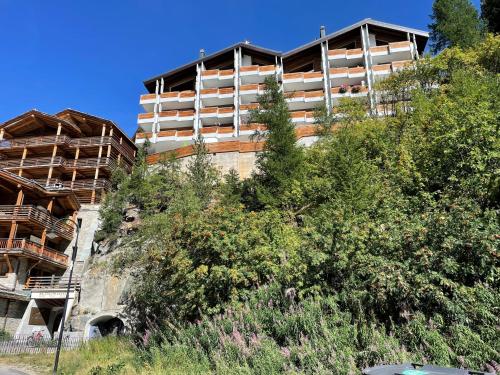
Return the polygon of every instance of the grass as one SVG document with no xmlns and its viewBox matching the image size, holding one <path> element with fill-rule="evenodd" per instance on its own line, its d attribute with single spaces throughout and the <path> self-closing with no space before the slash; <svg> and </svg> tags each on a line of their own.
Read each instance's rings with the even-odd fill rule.
<svg viewBox="0 0 500 375">
<path fill-rule="evenodd" d="M 150 352 L 146 359 L 143 352 L 135 348 L 129 340 L 125 338 L 109 337 L 101 340 L 91 341 L 78 350 L 72 351 L 63 351 L 61 354 L 58 374 L 65 375 L 119 375 L 144 374 L 157 375 L 170 374 L 174 375 L 181 374 L 205 374 L 210 373 L 208 366 L 193 363 L 187 350 L 176 348 L 165 352 L 155 349 Z M 52 373 L 54 354 L 25 354 L 0 356 L 0 363 L 9 366 L 29 369 L 35 374 L 43 375 Z"/>
</svg>

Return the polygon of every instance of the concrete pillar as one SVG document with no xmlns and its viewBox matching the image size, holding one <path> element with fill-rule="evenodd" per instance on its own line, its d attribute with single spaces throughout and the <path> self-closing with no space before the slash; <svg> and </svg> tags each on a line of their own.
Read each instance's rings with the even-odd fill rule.
<svg viewBox="0 0 500 375">
<path fill-rule="evenodd" d="M 195 115 L 193 127 L 195 139 L 198 135 L 200 126 L 200 120 L 201 98 L 201 92 L 202 86 L 201 75 L 203 68 L 203 63 L 197 64 L 196 68 L 196 72 L 195 95 Z"/>
<path fill-rule="evenodd" d="M 413 32 L 412 36 L 414 51 L 416 59 L 417 60 L 419 60 L 420 57 L 418 51 L 418 46 L 417 46 L 415 34 Z"/>
<path fill-rule="evenodd" d="M 241 54 L 241 47 L 234 49 L 234 86 L 234 113 L 233 118 L 234 130 L 233 134 L 235 137 L 239 136 L 240 118 L 239 114 L 240 108 L 240 76 Z"/>
<path fill-rule="evenodd" d="M 329 71 L 328 52 L 328 41 L 326 41 L 321 43 L 321 51 L 322 65 L 324 85 L 324 92 L 325 104 L 327 109 L 327 113 L 330 114 L 331 110 L 331 99 L 330 95 L 331 93 L 330 86 L 331 88 L 330 81 Z"/>
<path fill-rule="evenodd" d="M 373 78 L 372 63 L 368 35 L 368 25 L 366 25 L 366 29 L 362 25 L 360 30 L 364 60 L 367 74 L 368 93 L 370 109 L 373 114 L 375 110 L 375 105 L 373 85 L 372 76 Z"/>
</svg>

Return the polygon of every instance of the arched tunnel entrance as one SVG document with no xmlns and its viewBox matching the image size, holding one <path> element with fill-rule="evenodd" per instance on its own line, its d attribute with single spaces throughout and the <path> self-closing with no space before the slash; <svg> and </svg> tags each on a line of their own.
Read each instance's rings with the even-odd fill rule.
<svg viewBox="0 0 500 375">
<path fill-rule="evenodd" d="M 92 319 L 87 323 L 86 328 L 85 336 L 88 338 L 95 338 L 109 336 L 115 336 L 122 335 L 125 331 L 125 325 L 123 321 L 119 318 L 113 315 L 102 315 Z"/>
</svg>

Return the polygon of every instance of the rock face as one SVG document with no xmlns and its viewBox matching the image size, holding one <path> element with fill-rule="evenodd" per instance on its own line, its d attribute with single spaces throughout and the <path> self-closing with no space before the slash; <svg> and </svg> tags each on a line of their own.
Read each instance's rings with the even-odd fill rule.
<svg viewBox="0 0 500 375">
<path fill-rule="evenodd" d="M 102 335 L 113 330 L 105 325 L 108 324 L 114 326 L 121 321 L 122 326 L 127 326 L 127 319 L 123 313 L 132 277 L 128 272 L 117 274 L 112 270 L 112 258 L 120 251 L 127 236 L 134 232 L 140 223 L 139 210 L 134 206 L 128 206 L 123 214 L 123 222 L 119 230 L 119 238 L 115 240 L 106 240 L 99 243 L 92 242 L 92 253 L 81 268 L 81 288 L 78 299 L 72 310 L 68 325 L 71 331 L 82 332 L 85 337 Z"/>
</svg>

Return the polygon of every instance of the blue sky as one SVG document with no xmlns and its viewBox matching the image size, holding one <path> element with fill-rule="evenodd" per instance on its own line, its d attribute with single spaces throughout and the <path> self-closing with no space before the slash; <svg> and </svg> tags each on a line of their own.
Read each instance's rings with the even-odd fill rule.
<svg viewBox="0 0 500 375">
<path fill-rule="evenodd" d="M 221 1 L 99 0 L 0 0 L 1 50 L 0 69 L 0 123 L 33 108 L 52 114 L 68 107 L 116 121 L 130 136 L 135 132 L 137 115 L 141 110 L 138 104 L 140 94 L 145 93 L 142 81 L 197 58 L 200 47 L 209 53 L 246 39 L 257 45 L 283 51 L 289 50 L 318 37 L 319 25 L 325 25 L 328 33 L 349 25 L 367 17 L 402 25 L 426 30 L 433 0 L 407 1 L 403 0 L 309 1 L 279 1 L 271 0 Z"/>
</svg>

